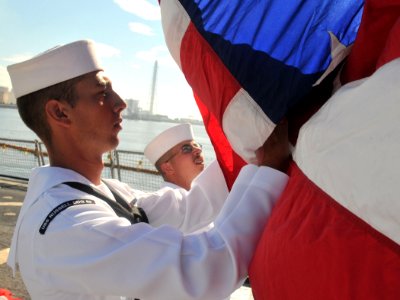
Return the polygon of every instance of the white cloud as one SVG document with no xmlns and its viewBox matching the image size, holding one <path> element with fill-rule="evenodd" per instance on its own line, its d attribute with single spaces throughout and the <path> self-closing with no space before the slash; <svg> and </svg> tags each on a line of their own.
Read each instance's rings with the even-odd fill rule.
<svg viewBox="0 0 400 300">
<path fill-rule="evenodd" d="M 18 54 L 10 56 L 1 58 L 1 60 L 6 62 L 10 64 L 21 62 L 29 59 L 33 57 L 33 55 L 31 54 Z"/>
<path fill-rule="evenodd" d="M 101 57 L 109 58 L 112 57 L 117 56 L 120 54 L 120 50 L 112 46 L 102 43 L 96 42 L 96 48 L 98 56 Z"/>
<path fill-rule="evenodd" d="M 141 66 L 139 64 L 135 63 L 130 63 L 129 65 L 131 69 L 138 70 L 142 69 L 141 68 Z"/>
<path fill-rule="evenodd" d="M 115 3 L 120 6 L 120 8 L 141 18 L 147 20 L 155 21 L 156 20 L 160 20 L 161 18 L 160 9 L 158 5 L 154 5 L 145 0 L 114 0 Z"/>
<path fill-rule="evenodd" d="M 136 57 L 141 60 L 154 62 L 156 59 L 160 65 L 169 66 L 176 66 L 176 62 L 173 59 L 169 52 L 167 47 L 165 45 L 161 45 L 152 48 L 146 51 L 140 51 L 136 53 Z"/>
<path fill-rule="evenodd" d="M 129 25 L 130 30 L 133 32 L 138 33 L 143 35 L 152 36 L 154 35 L 153 29 L 149 26 L 146 25 L 142 23 L 134 22 L 130 22 Z"/>
</svg>

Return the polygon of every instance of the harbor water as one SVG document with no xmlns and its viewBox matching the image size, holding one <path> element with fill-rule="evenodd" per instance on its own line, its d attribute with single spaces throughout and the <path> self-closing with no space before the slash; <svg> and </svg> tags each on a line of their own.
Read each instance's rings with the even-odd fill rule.
<svg viewBox="0 0 400 300">
<path fill-rule="evenodd" d="M 120 133 L 120 143 L 118 147 L 119 150 L 133 151 L 138 152 L 143 152 L 147 143 L 159 133 L 166 129 L 175 125 L 176 123 L 139 120 L 124 119 L 122 125 L 123 129 Z M 29 129 L 26 126 L 19 117 L 17 109 L 0 107 L 0 137 L 3 138 L 15 139 L 32 140 L 38 139 L 36 135 Z M 203 125 L 192 125 L 197 142 L 203 145 L 203 149 L 207 166 L 211 161 L 215 159 L 215 154 L 209 138 Z"/>
</svg>

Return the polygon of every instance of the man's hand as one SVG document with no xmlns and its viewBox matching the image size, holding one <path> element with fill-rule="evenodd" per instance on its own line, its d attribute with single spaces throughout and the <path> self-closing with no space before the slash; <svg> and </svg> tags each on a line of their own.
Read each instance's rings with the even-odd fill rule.
<svg viewBox="0 0 400 300">
<path fill-rule="evenodd" d="M 276 125 L 274 130 L 266 141 L 263 146 L 256 150 L 256 155 L 259 165 L 267 166 L 281 171 L 286 173 L 291 157 L 290 145 L 288 138 L 288 123 L 286 119 L 285 119 Z"/>
</svg>

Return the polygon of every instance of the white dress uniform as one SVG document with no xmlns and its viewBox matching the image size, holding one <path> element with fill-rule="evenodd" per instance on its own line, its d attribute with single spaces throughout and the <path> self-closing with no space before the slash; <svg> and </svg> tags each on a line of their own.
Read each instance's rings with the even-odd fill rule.
<svg viewBox="0 0 400 300">
<path fill-rule="evenodd" d="M 210 187 L 214 189 L 218 188 L 219 193 L 215 195 L 214 198 L 217 196 L 222 198 L 217 199 L 213 199 L 213 201 L 224 201 L 228 196 L 228 190 L 225 183 L 223 179 L 223 175 L 222 171 L 219 166 L 218 162 L 215 160 L 197 177 L 201 176 L 198 179 L 194 179 L 193 184 L 194 190 L 198 184 L 198 180 L 207 180 L 208 184 L 212 184 Z M 161 186 L 157 193 L 157 194 L 174 193 L 179 193 L 183 195 L 187 195 L 188 193 L 193 192 L 193 190 L 189 191 L 173 183 L 166 181 L 164 181 Z M 197 224 L 193 224 L 189 232 L 180 226 L 178 227 L 182 232 L 186 234 L 191 233 L 198 233 L 203 232 L 213 227 L 213 222 L 203 225 L 204 221 L 203 223 L 200 219 Z M 195 199 L 195 201 L 207 201 L 207 200 L 200 198 Z M 221 185 L 221 178 L 224 183 Z M 204 213 L 210 209 L 206 209 Z M 154 226 L 153 222 L 150 223 Z M 206 203 L 210 205 L 210 202 Z M 204 184 L 201 185 L 205 186 Z"/>
<path fill-rule="evenodd" d="M 177 185 L 173 183 L 169 182 L 164 182 L 161 187 L 158 193 L 167 193 L 171 191 L 171 190 L 174 191 L 179 190 L 179 193 L 185 194 L 189 192 L 188 191 Z M 213 227 L 213 223 L 211 223 L 198 229 L 197 228 L 193 228 L 194 231 L 190 231 L 188 232 L 181 230 L 182 232 L 186 234 L 195 233 L 200 233 L 212 228 Z M 228 195 L 228 190 L 225 197 L 225 200 Z M 202 201 L 202 199 L 198 199 L 198 201 Z"/>
<path fill-rule="evenodd" d="M 183 193 L 176 190 L 153 194 L 149 197 L 116 180 L 107 180 L 108 185 L 127 199 L 137 198 L 137 204 L 145 210 L 151 225 L 144 223 L 131 224 L 127 219 L 118 217 L 107 203 L 95 197 L 62 184 L 68 180 L 91 184 L 86 178 L 71 170 L 54 167 L 41 167 L 34 170 L 30 178 L 27 194 L 18 219 L 12 242 L 8 263 L 13 268 L 18 264 L 25 284 L 33 300 L 127 299 L 156 300 L 198 299 L 217 300 L 226 297 L 241 284 L 247 273 L 247 268 L 260 235 L 274 203 L 286 185 L 287 175 L 273 169 L 248 165 L 242 169 L 221 211 L 221 203 L 214 203 L 212 199 L 219 199 L 220 184 L 215 178 L 197 177 L 191 192 Z M 75 205 L 61 211 L 49 224 L 43 235 L 39 231 L 45 219 L 55 207 L 71 199 L 87 199 L 86 204 Z M 191 230 L 199 224 L 208 224 L 219 211 L 214 228 L 205 233 L 184 235 L 177 227 L 185 231 Z"/>
<path fill-rule="evenodd" d="M 147 193 L 136 191 L 135 196 L 138 201 L 137 205 L 143 208 L 148 216 L 150 225 L 157 227 L 167 224 L 179 229 L 181 231 L 186 234 L 208 229 L 223 205 L 229 193 L 222 171 L 216 159 L 200 173 L 193 181 L 190 191 L 183 189 L 175 184 L 164 182 L 162 187 L 157 191 L 153 193 Z M 178 210 L 175 203 L 178 199 L 180 207 Z M 164 204 L 162 206 L 158 205 L 160 201 Z"/>
<path fill-rule="evenodd" d="M 164 181 L 159 192 L 163 193 L 167 191 L 168 190 L 174 190 L 179 189 L 181 193 L 185 194 L 186 192 L 187 194 L 187 190 L 174 183 L 168 181 Z M 211 223 L 193 232 L 182 232 L 185 233 L 201 233 L 206 231 L 209 230 L 214 227 L 214 223 Z M 217 161 L 216 160 L 212 162 L 210 166 L 214 164 L 217 166 L 219 166 Z M 225 198 L 228 197 L 228 191 L 227 189 Z M 231 298 L 229 297 L 225 298 L 222 300 L 227 300 Z M 202 201 L 202 199 L 198 199 L 198 201 Z M 219 167 L 218 168 L 220 171 Z"/>
</svg>

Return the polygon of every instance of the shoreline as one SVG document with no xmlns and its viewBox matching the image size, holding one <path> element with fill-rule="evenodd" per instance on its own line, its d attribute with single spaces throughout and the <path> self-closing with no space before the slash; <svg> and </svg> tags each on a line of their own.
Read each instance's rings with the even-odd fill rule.
<svg viewBox="0 0 400 300">
<path fill-rule="evenodd" d="M 6 108 L 17 109 L 17 108 L 16 104 L 8 104 L 0 103 L 0 108 Z"/>
</svg>

